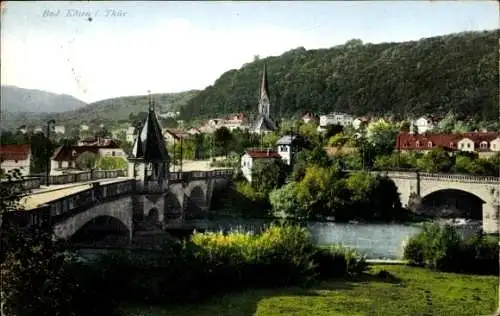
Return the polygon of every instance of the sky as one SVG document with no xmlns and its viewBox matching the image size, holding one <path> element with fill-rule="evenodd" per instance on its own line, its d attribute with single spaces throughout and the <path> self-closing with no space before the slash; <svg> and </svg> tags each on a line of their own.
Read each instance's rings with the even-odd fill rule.
<svg viewBox="0 0 500 316">
<path fill-rule="evenodd" d="M 113 97 L 154 93 L 176 92 L 193 89 L 202 89 L 212 84 L 226 71 L 239 68 L 244 64 L 252 61 L 255 55 L 262 57 L 275 56 L 301 46 L 307 49 L 326 48 L 343 44 L 356 37 L 366 43 L 397 42 L 465 31 L 491 30 L 499 27 L 499 10 L 496 1 L 384 1 L 269 2 L 104 2 L 2 2 L 1 53 L 1 84 L 71 95 L 85 102 L 92 102 Z"/>
</svg>

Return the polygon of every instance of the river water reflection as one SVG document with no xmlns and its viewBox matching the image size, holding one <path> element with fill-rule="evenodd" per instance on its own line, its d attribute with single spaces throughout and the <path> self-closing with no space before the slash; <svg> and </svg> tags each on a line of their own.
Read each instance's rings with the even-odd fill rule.
<svg viewBox="0 0 500 316">
<path fill-rule="evenodd" d="M 402 257 L 403 253 L 403 245 L 405 241 L 412 236 L 420 232 L 422 228 L 418 225 L 392 224 L 356 224 L 325 222 L 307 222 L 307 227 L 311 233 L 313 239 L 316 244 L 321 245 L 341 244 L 347 247 L 353 248 L 364 254 L 370 259 L 398 259 Z M 197 220 L 192 222 L 196 227 L 210 231 L 229 230 L 259 231 L 271 222 L 264 220 Z M 460 227 L 459 230 L 463 235 L 469 235 L 475 232 L 481 223 L 473 223 Z"/>
</svg>

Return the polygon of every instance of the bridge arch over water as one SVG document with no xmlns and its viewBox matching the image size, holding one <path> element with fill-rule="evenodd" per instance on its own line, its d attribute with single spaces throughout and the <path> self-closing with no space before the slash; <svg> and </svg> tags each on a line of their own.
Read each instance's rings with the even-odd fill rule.
<svg viewBox="0 0 500 316">
<path fill-rule="evenodd" d="M 116 217 L 108 215 L 96 216 L 98 217 L 93 218 L 86 223 L 81 226 L 74 234 L 67 238 L 74 242 L 79 242 L 100 241 L 110 236 L 117 237 L 121 238 L 126 240 L 130 235 L 129 229 L 124 222 L 120 219 Z"/>
<path fill-rule="evenodd" d="M 54 233 L 57 238 L 68 239 L 89 223 L 91 224 L 101 220 L 98 218 L 112 218 L 120 222 L 128 231 L 130 237 L 132 233 L 132 197 L 128 196 L 129 197 L 123 197 L 119 199 L 95 205 L 90 208 L 77 213 L 70 217 L 62 220 L 54 225 Z M 116 224 L 115 228 L 120 226 Z"/>
<path fill-rule="evenodd" d="M 458 189 L 450 188 L 448 189 L 443 189 L 434 191 L 422 197 L 421 203 L 421 207 L 438 216 L 445 217 L 455 217 L 468 218 L 476 220 L 483 220 L 483 204 L 487 202 L 480 197 L 473 193 Z"/>
</svg>

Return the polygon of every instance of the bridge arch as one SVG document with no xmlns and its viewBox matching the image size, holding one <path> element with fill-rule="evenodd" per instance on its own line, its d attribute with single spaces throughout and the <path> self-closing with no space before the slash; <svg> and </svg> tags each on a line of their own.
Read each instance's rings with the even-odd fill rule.
<svg viewBox="0 0 500 316">
<path fill-rule="evenodd" d="M 475 196 L 480 199 L 485 203 L 491 199 L 491 194 L 489 186 L 485 184 L 473 183 L 447 182 L 427 183 L 425 182 L 432 182 L 423 180 L 421 184 L 421 188 L 420 197 L 424 198 L 436 192 L 441 191 L 458 191 L 467 193 Z"/>
<path fill-rule="evenodd" d="M 154 222 L 159 222 L 160 217 L 158 216 L 160 215 L 158 209 L 154 207 L 152 208 L 151 208 L 147 214 L 147 217 L 149 221 Z"/>
<path fill-rule="evenodd" d="M 440 217 L 456 217 L 473 219 L 478 220 L 483 220 L 483 204 L 488 203 L 477 195 L 468 191 L 450 188 L 447 189 L 442 189 L 433 191 L 422 197 L 421 203 L 421 207 L 428 212 Z"/>
<path fill-rule="evenodd" d="M 108 237 L 112 237 L 127 240 L 130 233 L 129 229 L 126 224 L 120 219 L 116 217 L 108 215 L 103 215 L 92 218 L 84 224 L 70 236 L 67 238 L 74 242 L 92 242 L 101 241 Z"/>
<path fill-rule="evenodd" d="M 114 218 L 123 224 L 128 230 L 130 236 L 132 229 L 132 196 L 119 199 L 103 203 L 97 205 L 63 220 L 54 225 L 54 233 L 57 238 L 67 239 L 72 236 L 88 223 L 101 216 Z"/>
<path fill-rule="evenodd" d="M 186 193 L 188 202 L 187 207 L 187 213 L 193 215 L 202 211 L 207 208 L 206 201 L 206 189 L 201 185 L 195 184 L 188 189 Z"/>
</svg>

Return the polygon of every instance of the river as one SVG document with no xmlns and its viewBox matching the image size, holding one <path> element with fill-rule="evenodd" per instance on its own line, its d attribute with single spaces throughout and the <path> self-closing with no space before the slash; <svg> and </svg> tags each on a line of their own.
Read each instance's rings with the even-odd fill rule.
<svg viewBox="0 0 500 316">
<path fill-rule="evenodd" d="M 319 245 L 327 245 L 338 244 L 355 249 L 370 259 L 400 259 L 403 254 L 404 243 L 412 236 L 419 233 L 422 229 L 420 224 L 378 224 L 360 223 L 356 224 L 350 223 L 318 222 L 308 222 L 306 226 L 310 232 L 314 242 Z M 190 222 L 194 225 L 208 231 L 233 230 L 254 231 L 258 231 L 270 223 L 268 220 L 194 220 Z M 457 227 L 459 232 L 465 236 L 475 233 L 481 225 L 481 221 L 474 221 Z"/>
<path fill-rule="evenodd" d="M 422 229 L 422 225 L 418 223 L 410 224 L 384 223 L 386 224 L 359 223 L 311 222 L 307 222 L 305 226 L 310 231 L 314 244 L 326 246 L 336 244 L 355 249 L 369 259 L 387 259 L 392 260 L 401 259 L 403 255 L 404 247 L 405 242 L 412 236 L 418 234 Z M 254 219 L 233 219 L 201 220 L 191 220 L 186 222 L 202 231 L 251 231 L 256 232 L 260 231 L 270 224 L 270 220 Z M 456 227 L 463 236 L 469 236 L 477 231 L 481 226 L 481 221 L 471 221 Z M 92 256 L 99 253 L 108 251 L 99 248 L 81 249 L 84 256 Z"/>
</svg>

